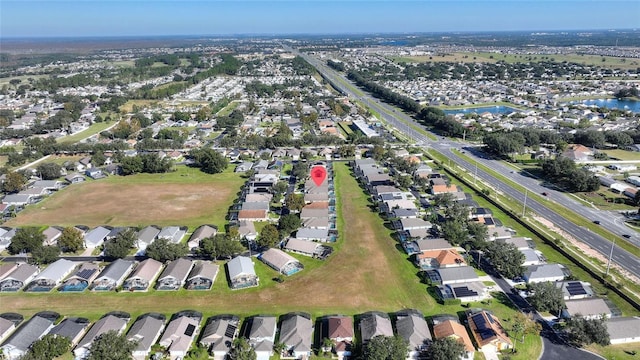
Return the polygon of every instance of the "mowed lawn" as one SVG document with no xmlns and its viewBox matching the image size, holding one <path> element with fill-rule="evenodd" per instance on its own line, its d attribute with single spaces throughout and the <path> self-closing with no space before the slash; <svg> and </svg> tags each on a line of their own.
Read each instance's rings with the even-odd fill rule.
<svg viewBox="0 0 640 360">
<path fill-rule="evenodd" d="M 32 226 L 53 225 L 68 226 L 81 224 L 92 227 L 100 225 L 123 226 L 137 226 L 153 224 L 161 226 L 170 225 L 188 226 L 192 228 L 204 224 L 216 224 L 223 230 L 228 209 L 236 197 L 245 179 L 232 172 L 232 167 L 223 173 L 212 175 L 202 173 L 198 169 L 178 166 L 175 172 L 163 174 L 139 174 L 128 176 L 113 176 L 98 180 L 88 180 L 83 183 L 71 185 L 39 203 L 29 206 L 16 217 L 7 222 L 6 226 Z"/>
</svg>

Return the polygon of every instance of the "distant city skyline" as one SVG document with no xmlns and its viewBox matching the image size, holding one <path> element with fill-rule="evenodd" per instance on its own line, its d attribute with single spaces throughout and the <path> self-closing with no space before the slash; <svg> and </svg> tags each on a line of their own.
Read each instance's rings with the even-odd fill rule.
<svg viewBox="0 0 640 360">
<path fill-rule="evenodd" d="M 361 0 L 327 1 L 295 0 L 231 1 L 110 1 L 77 0 L 73 1 L 45 1 L 3 0 L 0 4 L 0 38 L 25 37 L 142 36 L 255 34 L 260 35 L 297 34 L 386 33 L 502 31 L 546 31 L 571 30 L 633 29 L 640 26 L 640 1 L 537 0 L 465 1 L 369 1 Z"/>
</svg>

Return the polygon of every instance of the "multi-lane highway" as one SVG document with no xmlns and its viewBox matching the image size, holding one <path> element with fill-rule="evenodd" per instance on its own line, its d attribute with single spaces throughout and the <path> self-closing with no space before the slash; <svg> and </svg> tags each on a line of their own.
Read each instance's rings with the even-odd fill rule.
<svg viewBox="0 0 640 360">
<path fill-rule="evenodd" d="M 344 93 L 367 104 L 371 108 L 379 113 L 385 121 L 412 140 L 418 145 L 427 146 L 449 158 L 464 170 L 477 175 L 478 179 L 488 184 L 522 204 L 525 199 L 525 194 L 498 178 L 476 166 L 476 162 L 487 166 L 493 170 L 521 185 L 531 191 L 539 194 L 543 192 L 547 193 L 548 201 L 553 201 L 591 220 L 598 220 L 603 227 L 618 235 L 629 234 L 633 242 L 640 244 L 638 237 L 625 226 L 618 215 L 607 212 L 598 211 L 574 200 L 564 194 L 542 186 L 538 180 L 514 171 L 502 163 L 478 156 L 477 152 L 469 151 L 469 156 L 474 158 L 472 163 L 451 149 L 465 149 L 472 150 L 470 144 L 458 141 L 451 141 L 440 138 L 430 138 L 417 130 L 412 126 L 420 126 L 410 117 L 386 103 L 381 102 L 360 90 L 344 76 L 327 67 L 323 61 L 285 46 L 287 50 L 301 56 Z M 618 265 L 635 276 L 640 277 L 640 260 L 632 254 L 612 243 L 611 239 L 607 239 L 583 227 L 577 225 L 567 220 L 560 214 L 529 196 L 527 200 L 527 208 L 553 223 L 569 235 L 586 244 L 608 258 L 613 247 L 612 262 Z"/>
</svg>

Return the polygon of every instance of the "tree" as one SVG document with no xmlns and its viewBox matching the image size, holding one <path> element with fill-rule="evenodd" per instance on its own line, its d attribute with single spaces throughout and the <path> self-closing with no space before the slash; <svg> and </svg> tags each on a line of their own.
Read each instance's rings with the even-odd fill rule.
<svg viewBox="0 0 640 360">
<path fill-rule="evenodd" d="M 453 194 L 449 193 L 442 193 L 434 196 L 434 206 L 438 208 L 445 208 L 445 209 L 449 207 L 453 204 L 454 200 L 453 198 Z"/>
<path fill-rule="evenodd" d="M 142 172 L 143 170 L 143 164 L 142 159 L 138 156 L 133 156 L 131 157 L 127 156 L 122 158 L 120 162 L 121 171 L 123 175 L 130 175 Z"/>
<path fill-rule="evenodd" d="M 223 171 L 227 168 L 228 162 L 226 158 L 221 154 L 213 149 L 209 148 L 204 148 L 200 149 L 195 149 L 190 152 L 190 156 L 195 160 L 195 166 L 200 168 L 203 172 L 211 174 L 219 173 Z"/>
<path fill-rule="evenodd" d="M 103 251 L 105 258 L 112 259 L 117 259 L 126 257 L 129 253 L 130 249 L 134 247 L 136 240 L 136 232 L 132 229 L 127 229 L 117 234 L 115 238 L 105 243 Z"/>
<path fill-rule="evenodd" d="M 403 189 L 407 189 L 408 188 L 413 184 L 413 180 L 411 176 L 409 175 L 400 175 L 402 176 L 398 176 L 397 181 L 399 187 Z"/>
<path fill-rule="evenodd" d="M 123 360 L 130 359 L 132 351 L 136 348 L 136 342 L 128 340 L 125 334 L 120 334 L 115 330 L 111 330 L 99 336 L 92 344 L 89 355 L 87 360 Z"/>
<path fill-rule="evenodd" d="M 106 158 L 103 152 L 99 150 L 96 150 L 93 154 L 91 158 L 91 163 L 95 165 L 96 166 L 101 166 L 105 164 Z"/>
<path fill-rule="evenodd" d="M 474 247 L 479 248 L 484 245 L 488 238 L 488 229 L 486 225 L 478 222 L 472 221 L 467 224 L 467 229 L 474 242 Z"/>
<path fill-rule="evenodd" d="M 541 312 L 559 311 L 564 308 L 565 305 L 562 290 L 553 283 L 551 282 L 540 282 L 529 285 L 529 291 L 532 295 L 527 298 L 528 302 L 536 309 Z"/>
<path fill-rule="evenodd" d="M 468 232 L 466 228 L 466 223 L 458 221 L 452 220 L 447 220 L 442 224 L 441 229 L 442 234 L 445 239 L 453 245 L 459 245 L 465 241 L 468 236 Z"/>
<path fill-rule="evenodd" d="M 70 350 L 71 344 L 70 340 L 65 336 L 61 336 L 50 334 L 43 337 L 32 344 L 28 351 L 20 360 L 51 360 L 64 354 Z"/>
<path fill-rule="evenodd" d="M 364 347 L 364 358 L 368 360 L 403 360 L 407 358 L 409 344 L 405 339 L 399 336 L 388 336 L 378 335 L 369 340 Z"/>
<path fill-rule="evenodd" d="M 532 314 L 529 313 L 527 314 L 520 312 L 516 312 L 513 319 L 512 326 L 512 330 L 514 339 L 517 339 L 517 337 L 521 337 L 519 342 L 523 343 L 525 335 L 531 334 L 537 336 L 541 333 L 542 327 L 539 323 L 534 320 Z M 516 341 L 514 341 L 514 351 L 516 347 Z"/>
<path fill-rule="evenodd" d="M 71 227 L 64 228 L 60 237 L 58 240 L 58 245 L 63 252 L 75 252 L 79 250 L 84 248 L 84 240 L 81 232 L 76 229 Z"/>
<path fill-rule="evenodd" d="M 435 339 L 431 344 L 426 352 L 427 359 L 432 360 L 444 360 L 459 359 L 463 357 L 466 353 L 464 344 L 451 337 L 446 337 L 444 338 Z"/>
<path fill-rule="evenodd" d="M 280 235 L 278 230 L 276 226 L 272 224 L 266 224 L 260 232 L 259 236 L 257 240 L 257 244 L 262 247 L 272 247 L 276 245 L 280 240 Z"/>
<path fill-rule="evenodd" d="M 223 258 L 229 258 L 244 251 L 245 248 L 240 241 L 234 239 L 228 234 L 216 234 L 215 236 L 202 239 L 199 245 L 199 253 L 212 259 Z"/>
<path fill-rule="evenodd" d="M 53 180 L 59 178 L 61 175 L 62 167 L 55 163 L 44 163 L 37 166 L 37 171 L 43 180 Z"/>
<path fill-rule="evenodd" d="M 172 261 L 178 258 L 186 256 L 189 252 L 189 249 L 186 243 L 171 243 L 168 239 L 164 238 L 160 238 L 151 243 L 146 249 L 146 256 L 161 262 Z"/>
<path fill-rule="evenodd" d="M 8 247 L 9 252 L 15 255 L 24 252 L 30 252 L 43 246 L 43 242 L 45 239 L 45 235 L 36 227 L 25 227 L 17 230 L 16 233 L 11 240 L 11 243 Z"/>
<path fill-rule="evenodd" d="M 287 214 L 281 216 L 278 224 L 278 228 L 283 235 L 287 235 L 301 227 L 302 223 L 300 218 L 294 214 Z"/>
<path fill-rule="evenodd" d="M 251 347 L 246 338 L 242 337 L 237 337 L 233 342 L 230 350 L 228 355 L 231 360 L 256 360 L 256 355 L 255 351 L 252 346 Z"/>
<path fill-rule="evenodd" d="M 503 243 L 498 243 L 494 241 L 488 244 L 486 254 L 489 259 L 496 270 L 504 276 L 511 279 L 522 275 L 524 270 L 522 266 L 524 262 L 525 258 L 524 254 L 513 244 Z"/>
<path fill-rule="evenodd" d="M 302 210 L 302 209 L 305 205 L 304 195 L 300 194 L 290 193 L 285 198 L 285 204 L 289 210 L 298 212 Z"/>
<path fill-rule="evenodd" d="M 56 246 L 40 246 L 32 251 L 32 258 L 34 262 L 39 265 L 50 264 L 57 260 L 60 254 L 60 248 Z"/>
<path fill-rule="evenodd" d="M 27 181 L 27 179 L 22 173 L 13 171 L 6 174 L 6 177 L 3 183 L 2 188 L 5 193 L 14 193 L 22 190 Z"/>
<path fill-rule="evenodd" d="M 298 161 L 293 165 L 292 170 L 292 174 L 298 179 L 302 179 L 306 178 L 309 172 L 309 169 L 306 163 Z"/>
<path fill-rule="evenodd" d="M 568 320 L 565 329 L 569 337 L 570 342 L 575 345 L 578 346 L 588 345 L 594 343 L 605 346 L 610 344 L 610 337 L 606 325 L 606 321 L 604 317 L 593 319 L 587 319 L 581 316 L 575 316 Z"/>
</svg>

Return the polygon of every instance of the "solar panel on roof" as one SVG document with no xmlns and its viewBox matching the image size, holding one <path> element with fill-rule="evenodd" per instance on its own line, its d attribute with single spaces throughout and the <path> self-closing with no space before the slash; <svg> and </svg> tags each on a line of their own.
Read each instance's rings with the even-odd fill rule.
<svg viewBox="0 0 640 360">
<path fill-rule="evenodd" d="M 477 292 L 472 290 L 467 287 L 454 287 L 453 290 L 457 298 L 458 297 L 477 296 L 478 294 Z"/>
<path fill-rule="evenodd" d="M 236 326 L 232 324 L 228 324 L 228 325 L 225 331 L 225 337 L 232 338 L 233 338 L 234 335 L 237 328 Z"/>
<path fill-rule="evenodd" d="M 83 269 L 76 275 L 81 278 L 86 279 L 90 278 L 97 270 L 98 269 Z"/>
<path fill-rule="evenodd" d="M 185 335 L 190 336 L 192 336 L 196 328 L 193 324 L 189 324 L 186 329 L 185 331 Z"/>
<path fill-rule="evenodd" d="M 480 313 L 477 314 L 472 316 L 472 320 L 476 326 L 477 332 L 483 340 L 494 336 L 496 334 L 493 330 L 487 323 L 484 316 Z"/>
<path fill-rule="evenodd" d="M 572 296 L 577 295 L 583 295 L 587 294 L 587 293 L 583 286 L 580 282 L 569 282 L 571 283 L 567 283 L 566 288 L 567 292 Z"/>
</svg>

